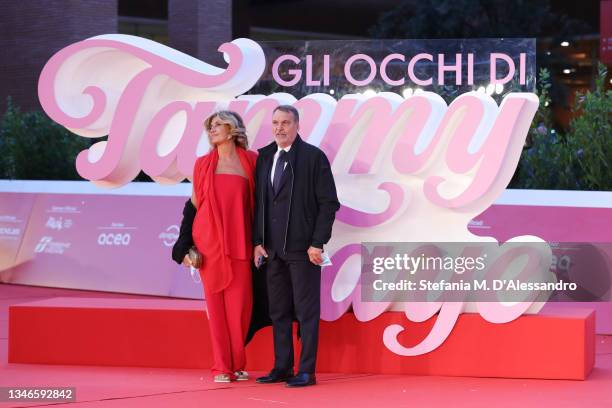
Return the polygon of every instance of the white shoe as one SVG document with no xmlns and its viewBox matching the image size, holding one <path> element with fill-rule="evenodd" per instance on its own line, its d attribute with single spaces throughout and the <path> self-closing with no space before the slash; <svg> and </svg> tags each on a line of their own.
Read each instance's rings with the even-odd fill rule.
<svg viewBox="0 0 612 408">
<path fill-rule="evenodd" d="M 237 371 L 234 373 L 236 377 L 237 382 L 238 381 L 246 381 L 249 379 L 249 375 L 248 372 L 244 371 Z"/>
<path fill-rule="evenodd" d="M 219 383 L 227 383 L 231 382 L 231 380 L 230 375 L 226 374 L 219 374 L 214 376 L 214 382 Z"/>
</svg>

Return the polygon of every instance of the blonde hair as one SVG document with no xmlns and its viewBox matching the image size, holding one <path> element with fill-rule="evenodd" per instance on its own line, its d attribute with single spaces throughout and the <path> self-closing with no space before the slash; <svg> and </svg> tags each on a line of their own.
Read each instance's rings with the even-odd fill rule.
<svg viewBox="0 0 612 408">
<path fill-rule="evenodd" d="M 204 122 L 204 126 L 209 136 L 209 143 L 210 141 L 210 135 L 211 123 L 217 116 L 222 123 L 228 125 L 230 128 L 230 135 L 237 146 L 248 150 L 248 141 L 246 133 L 246 129 L 243 121 L 239 114 L 232 111 L 224 110 L 211 114 Z"/>
</svg>

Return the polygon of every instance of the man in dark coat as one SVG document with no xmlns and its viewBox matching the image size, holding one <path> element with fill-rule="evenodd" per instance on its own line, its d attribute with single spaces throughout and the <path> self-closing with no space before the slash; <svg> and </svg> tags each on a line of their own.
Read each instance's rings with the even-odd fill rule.
<svg viewBox="0 0 612 408">
<path fill-rule="evenodd" d="M 267 280 L 270 316 L 273 328 L 275 362 L 272 371 L 267 375 L 256 380 L 260 383 L 273 383 L 285 381 L 290 388 L 316 384 L 315 374 L 320 312 L 320 292 L 321 264 L 323 260 L 323 246 L 329 241 L 336 212 L 340 206 L 329 161 L 320 149 L 301 140 L 299 134 L 299 115 L 296 109 L 288 105 L 281 105 L 274 110 L 272 124 L 275 141 L 258 151 L 255 180 L 255 212 L 253 230 L 254 259 L 257 265 L 267 263 Z M 298 373 L 294 375 L 292 324 L 294 314 L 299 323 L 302 345 Z"/>
</svg>

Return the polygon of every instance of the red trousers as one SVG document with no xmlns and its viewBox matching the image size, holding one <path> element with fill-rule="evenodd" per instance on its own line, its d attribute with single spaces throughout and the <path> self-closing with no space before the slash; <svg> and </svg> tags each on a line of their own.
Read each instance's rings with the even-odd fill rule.
<svg viewBox="0 0 612 408">
<path fill-rule="evenodd" d="M 210 293 L 204 284 L 205 297 L 209 323 L 214 363 L 211 370 L 213 376 L 219 374 L 228 374 L 233 377 L 235 371 L 243 371 L 246 364 L 246 357 L 244 344 L 250 323 L 253 299 L 252 298 L 252 281 L 250 261 L 235 260 L 231 259 L 233 278 L 228 288 L 216 293 Z"/>
</svg>

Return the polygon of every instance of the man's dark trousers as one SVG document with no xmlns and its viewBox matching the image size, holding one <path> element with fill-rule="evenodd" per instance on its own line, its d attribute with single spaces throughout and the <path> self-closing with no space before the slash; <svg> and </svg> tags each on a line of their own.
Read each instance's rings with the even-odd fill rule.
<svg viewBox="0 0 612 408">
<path fill-rule="evenodd" d="M 269 300 L 269 311 L 273 326 L 273 330 L 275 357 L 275 369 L 286 371 L 293 368 L 294 362 L 292 327 L 294 313 L 300 325 L 301 340 L 302 344 L 298 371 L 313 374 L 315 370 L 318 342 L 318 336 L 320 313 L 320 289 L 321 267 L 311 263 L 306 255 L 305 259 L 288 259 L 277 255 L 271 257 L 267 267 L 267 279 Z"/>
</svg>

